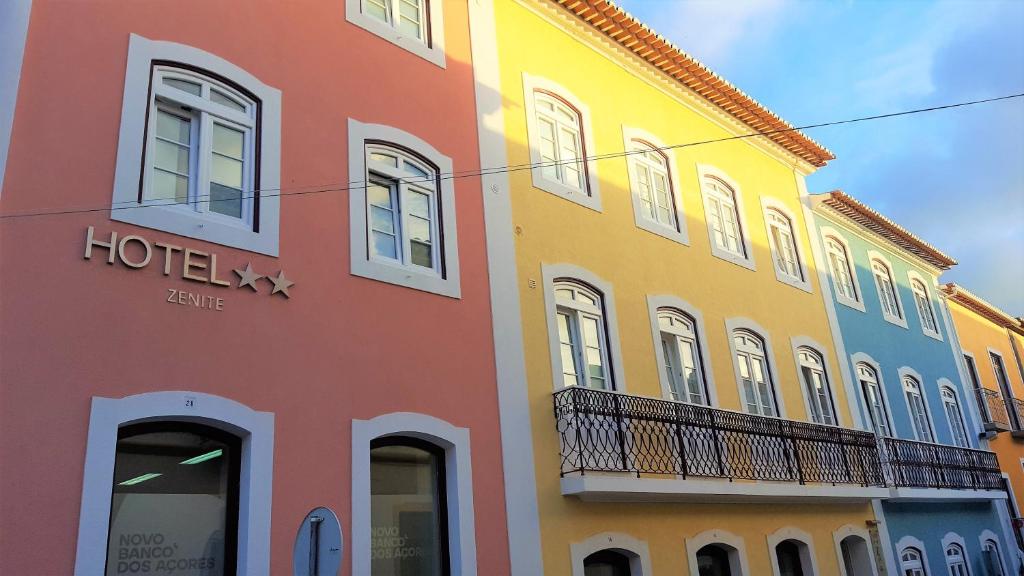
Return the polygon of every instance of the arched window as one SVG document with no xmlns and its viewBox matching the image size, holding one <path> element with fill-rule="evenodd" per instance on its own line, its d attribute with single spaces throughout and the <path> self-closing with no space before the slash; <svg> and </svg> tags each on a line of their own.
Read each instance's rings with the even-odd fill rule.
<svg viewBox="0 0 1024 576">
<path fill-rule="evenodd" d="M 744 394 L 743 402 L 748 413 L 769 416 L 776 416 L 778 412 L 769 370 L 764 341 L 761 337 L 747 330 L 740 329 L 733 332 L 738 374 Z"/>
<path fill-rule="evenodd" d="M 427 162 L 397 148 L 382 144 L 372 144 L 366 146 L 368 176 L 367 195 L 368 244 L 374 257 L 421 269 L 431 270 L 440 273 L 440 255 L 438 236 L 437 169 Z"/>
<path fill-rule="evenodd" d="M 151 110 L 148 118 L 146 152 L 142 199 L 159 205 L 176 204 L 195 212 L 252 228 L 256 209 L 256 153 L 258 101 L 241 88 L 192 70 L 168 65 L 158 65 L 153 70 Z"/>
<path fill-rule="evenodd" d="M 603 550 L 589 555 L 584 560 L 584 576 L 632 576 L 630 565 L 630 559 L 626 556 L 619 552 L 611 550 Z"/>
<path fill-rule="evenodd" d="M 903 386 L 909 408 L 912 421 L 918 440 L 926 442 L 933 442 L 934 438 L 920 384 L 916 379 L 910 376 L 903 376 Z"/>
<path fill-rule="evenodd" d="M 928 576 L 927 570 L 923 561 L 921 552 L 915 548 L 907 547 L 901 552 L 900 557 L 901 576 Z"/>
<path fill-rule="evenodd" d="M 892 435 L 889 424 L 888 413 L 879 381 L 878 375 L 874 368 L 862 362 L 856 365 L 857 376 L 859 381 L 864 399 L 874 430 L 881 436 L 888 437 Z"/>
<path fill-rule="evenodd" d="M 919 317 L 922 325 L 922 329 L 927 333 L 938 334 L 938 329 L 934 310 L 931 304 L 929 293 L 924 283 L 916 279 L 912 279 L 911 284 L 912 292 Z"/>
<path fill-rule="evenodd" d="M 837 294 L 841 297 L 856 302 L 860 300 L 854 283 L 850 257 L 843 243 L 833 236 L 826 236 L 825 241 L 825 247 L 830 271 Z"/>
<path fill-rule="evenodd" d="M 703 405 L 708 405 L 708 396 L 698 344 L 698 337 L 693 319 L 680 311 L 670 308 L 660 308 L 658 312 L 658 320 L 666 372 L 673 400 L 683 401 Z"/>
<path fill-rule="evenodd" d="M 859 536 L 851 535 L 842 539 L 840 543 L 840 549 L 843 565 L 846 572 L 846 576 L 874 576 L 875 572 L 873 568 L 870 549 L 865 539 Z"/>
<path fill-rule="evenodd" d="M 535 90 L 533 95 L 538 133 L 538 144 L 541 163 L 541 173 L 544 178 L 588 195 L 587 177 L 585 166 L 585 152 L 583 144 L 581 113 L 563 99 L 543 90 Z"/>
<path fill-rule="evenodd" d="M 633 192 L 638 198 L 642 217 L 656 224 L 678 231 L 679 225 L 672 184 L 668 157 L 654 146 L 644 140 L 634 139 L 630 142 L 630 160 L 633 179 Z"/>
<path fill-rule="evenodd" d="M 707 219 L 712 231 L 713 242 L 718 249 L 742 258 L 747 258 L 745 251 L 737 204 L 734 190 L 717 177 L 707 176 L 704 183 L 706 202 L 708 209 Z"/>
<path fill-rule="evenodd" d="M 812 421 L 822 424 L 835 425 L 836 419 L 827 375 L 825 371 L 823 358 L 818 352 L 808 347 L 799 347 L 797 351 L 799 366 L 810 408 Z"/>
<path fill-rule="evenodd" d="M 774 258 L 776 270 L 780 273 L 794 280 L 803 280 L 803 275 L 798 257 L 794 231 L 790 218 L 777 209 L 769 208 L 765 213 L 769 236 L 770 245 Z"/>
<path fill-rule="evenodd" d="M 961 410 L 958 402 L 956 393 L 948 385 L 941 388 L 941 396 L 945 413 L 956 445 L 963 447 L 970 447 L 969 441 L 964 424 Z"/>
<path fill-rule="evenodd" d="M 945 551 L 946 564 L 949 576 L 971 576 L 966 562 L 963 548 L 958 544 L 949 544 Z"/>
<path fill-rule="evenodd" d="M 395 29 L 398 33 L 424 43 L 429 43 L 429 12 L 426 8 L 427 0 L 363 0 L 362 7 L 364 13 Z"/>
<path fill-rule="evenodd" d="M 241 458 L 241 439 L 218 429 L 192 423 L 160 421 L 122 427 L 118 432 L 114 471 L 108 542 L 106 575 L 120 574 L 132 569 L 126 558 L 137 558 L 130 553 L 143 546 L 174 546 L 175 557 L 197 559 L 204 574 L 223 576 L 235 573 L 238 547 L 239 485 Z M 143 534 L 152 540 L 142 540 Z"/>
<path fill-rule="evenodd" d="M 804 567 L 803 557 L 808 555 L 809 551 L 806 544 L 795 540 L 790 539 L 780 542 L 775 548 L 776 559 L 779 572 L 779 576 L 810 576 L 810 567 Z"/>
<path fill-rule="evenodd" d="M 998 545 L 994 539 L 986 539 L 983 544 L 983 561 L 989 576 L 1008 576 L 1004 568 Z"/>
<path fill-rule="evenodd" d="M 883 315 L 897 319 L 903 319 L 902 313 L 898 303 L 898 298 L 892 276 L 891 271 L 887 265 L 880 260 L 876 259 L 870 261 Z"/>
<path fill-rule="evenodd" d="M 445 452 L 441 447 L 417 438 L 396 436 L 379 438 L 370 443 L 371 576 L 447 576 L 450 572 L 445 466 Z"/>
<path fill-rule="evenodd" d="M 732 564 L 730 558 L 730 551 L 726 549 L 723 545 L 714 544 L 710 544 L 701 548 L 696 555 L 697 564 L 699 572 L 699 576 L 734 576 L 732 569 Z"/>
<path fill-rule="evenodd" d="M 574 280 L 559 279 L 554 282 L 558 332 L 561 357 L 563 384 L 568 387 L 577 385 L 603 390 L 614 389 L 609 369 L 608 352 L 602 295 L 592 288 Z"/>
</svg>

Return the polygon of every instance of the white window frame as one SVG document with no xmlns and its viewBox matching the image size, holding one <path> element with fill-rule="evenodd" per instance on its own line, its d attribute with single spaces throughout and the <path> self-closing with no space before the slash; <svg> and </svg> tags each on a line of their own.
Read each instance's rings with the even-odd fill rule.
<svg viewBox="0 0 1024 576">
<path fill-rule="evenodd" d="M 371 444 L 374 439 L 396 436 L 416 438 L 433 444 L 444 450 L 448 528 L 448 542 L 451 576 L 477 576 L 476 556 L 475 523 L 469 429 L 455 426 L 431 415 L 408 412 L 396 412 L 378 416 L 368 420 L 353 419 L 352 424 L 352 525 L 363 529 L 352 529 L 352 574 L 371 574 L 371 547 L 370 460 Z"/>
<path fill-rule="evenodd" d="M 864 528 L 848 524 L 841 527 L 833 532 L 833 538 L 837 560 L 839 568 L 839 576 L 863 576 L 859 575 L 850 574 L 846 571 L 845 564 L 843 560 L 842 543 L 846 538 L 853 537 L 860 538 L 864 543 L 868 551 L 867 557 L 870 564 L 870 576 L 877 576 L 878 572 L 877 566 L 875 562 L 875 557 L 874 548 L 870 533 Z"/>
<path fill-rule="evenodd" d="M 853 257 L 853 252 L 845 236 L 833 227 L 823 226 L 820 231 L 823 253 L 833 288 L 835 299 L 838 303 L 862 312 L 866 312 L 862 290 L 857 275 L 857 265 Z M 851 299 L 841 293 L 836 286 L 835 272 L 831 261 L 828 243 L 830 239 L 835 241 L 843 251 L 846 262 L 852 288 L 855 294 L 855 298 Z"/>
<path fill-rule="evenodd" d="M 388 259 L 371 257 L 368 244 L 367 201 L 366 183 L 368 178 L 366 143 L 383 143 L 412 151 L 437 168 L 439 175 L 451 174 L 453 170 L 452 160 L 423 140 L 409 133 L 390 126 L 363 123 L 350 118 L 348 123 L 349 137 L 349 180 L 352 184 L 349 191 L 350 245 L 350 258 L 351 274 L 358 276 L 453 298 L 461 298 L 461 292 L 454 183 L 451 178 L 440 177 L 436 191 L 436 207 L 440 208 L 439 235 L 436 239 L 435 251 L 439 256 L 438 267 L 443 266 L 444 274 L 419 266 L 395 262 Z"/>
<path fill-rule="evenodd" d="M 186 391 L 145 393 L 116 399 L 93 397 L 89 420 L 74 576 L 93 576 L 105 573 L 112 496 L 111 483 L 113 476 L 119 427 L 143 421 L 158 421 L 199 423 L 226 431 L 242 440 L 239 489 L 237 572 L 254 576 L 270 576 L 270 521 L 272 501 L 274 413 L 256 411 L 235 401 L 215 395 Z"/>
<path fill-rule="evenodd" d="M 839 404 L 836 395 L 832 378 L 833 371 L 829 361 L 823 350 L 829 350 L 807 336 L 797 336 L 791 338 L 791 345 L 798 379 L 801 385 L 802 396 L 804 400 L 807 421 L 818 424 L 839 427 L 843 425 L 838 408 Z M 813 415 L 812 402 L 817 402 L 817 398 L 812 398 L 810 394 L 809 383 L 805 381 L 802 368 L 804 364 L 801 362 L 800 355 L 803 348 L 817 356 L 821 363 L 820 367 L 826 388 L 827 398 L 829 404 L 828 409 L 833 420 L 831 424 L 816 420 Z"/>
<path fill-rule="evenodd" d="M 995 545 L 997 556 L 1003 576 L 1010 576 L 1010 574 L 1007 570 L 1008 561 L 1006 560 L 1010 557 L 1005 558 L 1002 551 L 1003 545 L 997 535 L 992 531 L 988 529 L 984 529 L 979 536 L 979 540 L 980 548 L 983 554 L 987 545 L 991 542 Z"/>
<path fill-rule="evenodd" d="M 165 41 L 153 41 L 132 33 L 129 43 L 110 219 L 213 243 L 273 256 L 279 253 L 281 102 L 281 91 L 259 81 L 255 76 L 222 58 L 194 47 Z M 245 226 L 237 219 L 213 213 L 199 211 L 163 201 L 145 200 L 139 204 L 140 182 L 149 177 L 143 166 L 146 139 L 150 136 L 147 126 L 147 115 L 155 123 L 156 114 L 147 114 L 151 102 L 150 84 L 153 78 L 151 63 L 163 61 L 197 68 L 226 79 L 251 92 L 259 102 L 259 156 L 251 158 L 259 167 L 259 188 L 268 192 L 259 196 L 259 221 Z"/>
<path fill-rule="evenodd" d="M 634 214 L 635 225 L 641 229 L 684 245 L 689 245 L 686 217 L 682 193 L 682 189 L 679 184 L 677 165 L 674 151 L 666 146 L 662 140 L 647 132 L 633 127 L 622 126 L 623 139 L 630 182 L 630 192 Z M 676 221 L 674 227 L 651 219 L 646 216 L 639 194 L 639 173 L 636 165 L 638 153 L 632 153 L 637 147 L 648 148 L 662 155 L 666 160 L 666 169 L 670 195 L 673 205 L 674 217 Z"/>
<path fill-rule="evenodd" d="M 772 258 L 772 267 L 779 282 L 812 293 L 811 282 L 804 251 L 802 247 L 801 237 L 797 233 L 797 221 L 795 213 L 779 199 L 762 195 L 760 199 L 761 203 L 765 229 Z M 773 211 L 788 224 L 788 233 L 791 239 L 794 261 L 797 271 L 797 275 L 792 275 L 779 268 L 778 258 L 780 247 L 776 246 L 776 241 L 772 233 L 773 223 L 771 217 Z"/>
<path fill-rule="evenodd" d="M 367 0 L 345 0 L 345 15 L 347 21 L 366 30 L 371 33 L 442 68 L 446 68 L 445 37 L 443 7 L 443 2 L 439 0 L 426 0 L 428 13 L 425 25 L 426 37 L 422 40 L 402 33 L 396 26 L 378 19 L 363 12 L 363 3 Z"/>
<path fill-rule="evenodd" d="M 631 576 L 653 576 L 649 549 L 647 543 L 624 533 L 614 532 L 605 532 L 591 536 L 583 541 L 570 543 L 570 549 L 572 572 L 572 576 L 585 576 L 584 562 L 587 557 L 597 552 L 608 550 L 622 554 L 629 559 Z"/>
<path fill-rule="evenodd" d="M 821 574 L 817 565 L 813 538 L 811 534 L 796 527 L 788 526 L 779 529 L 768 535 L 766 539 L 773 576 L 780 576 L 780 569 L 777 552 L 777 546 L 788 539 L 803 544 L 799 548 L 802 570 L 809 576 Z"/>
<path fill-rule="evenodd" d="M 598 212 L 602 211 L 601 201 L 597 171 L 597 162 L 586 158 L 595 151 L 589 108 L 577 97 L 566 88 L 548 79 L 523 73 L 523 82 L 527 128 L 531 167 L 532 183 L 534 187 Z M 536 92 L 545 92 L 556 95 L 559 99 L 563 100 L 579 114 L 582 147 L 581 154 L 583 165 L 582 175 L 586 186 L 581 190 L 547 178 L 543 173 L 540 145 L 540 129 L 537 123 L 537 112 L 535 102 Z"/>
<path fill-rule="evenodd" d="M 943 405 L 943 412 L 947 420 L 950 430 L 951 437 L 954 445 L 965 448 L 973 448 L 971 441 L 966 419 L 964 415 L 963 407 L 956 389 L 948 380 L 942 379 L 939 383 L 939 387 L 940 399 Z M 952 403 L 955 409 L 963 435 L 963 443 L 960 442 L 956 433 L 955 424 L 950 418 L 949 407 L 950 403 L 946 396 L 947 392 L 952 395 Z"/>
<path fill-rule="evenodd" d="M 560 324 L 561 317 L 567 317 L 566 330 L 572 352 L 575 382 L 570 385 L 565 383 L 566 371 L 563 363 L 562 386 L 575 386 L 610 391 L 614 390 L 614 383 L 611 379 L 607 334 L 604 314 L 603 295 L 576 279 L 560 278 L 554 281 L 556 308 L 556 323 Z M 603 386 L 599 388 L 593 387 L 589 367 L 590 367 L 588 349 L 597 349 L 603 372 Z M 566 301 L 559 299 L 558 291 L 565 291 L 594 300 L 595 304 L 581 302 L 576 298 Z M 596 343 L 587 339 L 583 326 L 587 319 L 596 326 Z M 565 346 L 559 329 L 559 347 Z"/>
<path fill-rule="evenodd" d="M 908 270 L 907 274 L 908 278 L 908 284 L 922 331 L 926 336 L 943 342 L 940 326 L 939 315 L 936 311 L 936 305 L 932 298 L 933 292 L 929 287 L 931 284 L 925 280 L 924 276 L 914 270 Z M 915 287 L 915 283 L 919 283 L 921 288 L 924 292 L 923 296 L 926 303 L 936 330 L 931 330 L 927 328 L 924 317 L 922 315 L 917 298 L 920 295 Z"/>
<path fill-rule="evenodd" d="M 873 250 L 868 250 L 868 267 L 872 277 L 872 281 L 875 287 L 881 314 L 886 321 L 903 328 L 908 329 L 905 306 L 902 303 L 900 293 L 900 287 L 896 282 L 896 275 L 895 270 L 891 262 L 880 252 Z M 899 314 L 897 317 L 886 311 L 882 303 L 883 298 L 881 290 L 875 274 L 874 268 L 876 261 L 887 269 L 888 273 L 888 278 L 892 289 L 895 305 Z"/>
<path fill-rule="evenodd" d="M 951 571 L 949 558 L 946 554 L 947 550 L 954 545 L 958 546 L 962 553 L 962 558 L 966 569 L 965 576 L 973 576 L 974 572 L 971 569 L 972 564 L 969 557 L 966 542 L 959 534 L 951 531 L 946 533 L 941 540 L 941 546 L 948 576 L 954 576 Z"/>
<path fill-rule="evenodd" d="M 555 281 L 563 279 L 574 280 L 599 292 L 602 297 L 607 360 L 610 364 L 610 371 L 606 371 L 609 381 L 609 391 L 624 392 L 626 388 L 621 357 L 620 342 L 612 287 L 609 283 L 587 270 L 571 264 L 551 264 L 542 266 L 545 310 L 546 314 L 551 365 L 552 386 L 555 391 L 564 389 L 562 376 L 563 370 L 557 319 L 558 305 L 554 291 Z"/>
<path fill-rule="evenodd" d="M 853 368 L 853 376 L 856 382 L 859 402 L 867 403 L 863 396 L 862 384 L 859 377 L 858 370 L 858 365 L 863 364 L 870 368 L 874 373 L 876 378 L 879 391 L 887 419 L 886 423 L 889 433 L 887 437 L 899 437 L 896 429 L 890 401 L 888 397 L 888 393 L 884 381 L 884 376 L 880 364 L 870 356 L 864 353 L 859 352 L 851 355 L 850 357 Z M 873 422 L 874 417 L 871 413 L 871 406 L 864 405 L 865 411 L 868 412 L 868 423 Z"/>
<path fill-rule="evenodd" d="M 777 371 L 774 353 L 768 331 L 751 319 L 745 318 L 727 318 L 725 322 L 726 334 L 728 341 L 734 378 L 737 388 L 741 412 L 748 414 L 742 380 L 740 374 L 737 351 L 733 333 L 738 330 L 744 330 L 753 333 L 760 338 L 764 346 L 764 355 L 767 368 L 767 375 L 770 379 L 771 390 L 778 414 L 767 417 L 787 418 L 785 404 L 779 388 L 780 380 Z"/>
<path fill-rule="evenodd" d="M 690 538 L 685 538 L 686 549 L 689 573 L 695 575 L 699 574 L 699 567 L 697 561 L 697 553 L 707 545 L 720 545 L 727 550 L 732 574 L 739 576 L 745 576 L 753 574 L 749 568 L 744 539 L 728 531 L 721 529 L 711 529 L 700 533 Z"/>
<path fill-rule="evenodd" d="M 672 394 L 671 383 L 664 370 L 665 360 L 661 344 L 661 331 L 658 318 L 659 310 L 664 309 L 673 309 L 688 315 L 692 320 L 696 334 L 695 340 L 700 358 L 705 388 L 707 393 L 707 406 L 714 407 L 719 405 L 712 367 L 711 357 L 708 345 L 708 333 L 705 327 L 702 312 L 688 302 L 677 297 L 669 295 L 647 296 L 648 312 L 652 330 L 652 340 L 663 398 L 671 400 Z"/>
<path fill-rule="evenodd" d="M 750 270 L 756 270 L 756 266 L 751 243 L 751 231 L 746 218 L 746 214 L 741 187 L 723 171 L 713 166 L 705 164 L 698 164 L 697 169 L 700 188 L 703 200 L 705 220 L 712 254 L 717 257 Z M 743 253 L 739 254 L 730 251 L 717 245 L 714 236 L 714 230 L 709 215 L 711 213 L 710 200 L 713 193 L 707 188 L 706 183 L 709 178 L 717 179 L 722 182 L 732 190 L 737 218 L 737 222 Z"/>
<path fill-rule="evenodd" d="M 908 417 L 910 421 L 915 440 L 923 442 L 938 443 L 937 432 L 933 417 L 933 413 L 928 400 L 928 396 L 925 389 L 925 380 L 920 374 L 911 368 L 905 366 L 898 369 L 900 390 L 905 402 Z M 907 393 L 905 382 L 905 378 L 911 378 L 917 383 L 922 402 L 932 438 L 929 440 L 922 437 Z"/>
</svg>

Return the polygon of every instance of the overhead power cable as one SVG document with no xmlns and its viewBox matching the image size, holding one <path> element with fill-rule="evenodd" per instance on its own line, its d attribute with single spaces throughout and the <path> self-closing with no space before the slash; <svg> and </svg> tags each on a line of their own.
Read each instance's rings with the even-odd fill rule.
<svg viewBox="0 0 1024 576">
<path fill-rule="evenodd" d="M 436 180 L 450 180 L 529 170 L 540 168 L 583 163 L 642 154 L 652 150 L 665 151 L 731 141 L 770 136 L 775 134 L 857 123 L 996 102 L 1024 97 L 1024 92 L 1003 96 L 855 118 L 811 124 L 774 130 L 755 132 L 687 143 L 682 143 L 644 149 L 592 155 L 570 160 L 507 165 L 470 170 L 437 173 Z M 278 197 L 301 196 L 366 188 L 371 183 L 367 180 L 357 180 L 337 184 L 311 185 L 288 188 L 266 188 L 242 194 L 240 199 Z M 22 212 L 0 215 L 0 220 L 45 216 L 50 216 L 147 208 L 183 204 L 176 201 L 161 202 L 152 200 L 142 205 L 133 200 L 94 208 L 65 209 L 31 212 Z M 434 177 L 421 178 L 402 178 L 403 183 L 434 182 Z M 208 194 L 194 197 L 189 203 L 210 198 Z"/>
</svg>

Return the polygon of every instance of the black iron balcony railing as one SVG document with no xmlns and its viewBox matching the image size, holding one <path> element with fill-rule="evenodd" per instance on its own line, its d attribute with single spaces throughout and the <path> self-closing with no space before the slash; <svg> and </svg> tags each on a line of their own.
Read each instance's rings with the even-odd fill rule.
<svg viewBox="0 0 1024 576">
<path fill-rule="evenodd" d="M 999 392 L 981 387 L 975 389 L 975 394 L 986 428 L 990 430 L 1008 430 L 1012 429 L 1010 417 L 1008 413 L 1007 406 Z"/>
<path fill-rule="evenodd" d="M 897 487 L 1000 490 L 1004 487 L 997 457 L 993 452 L 893 438 L 883 438 L 885 460 L 890 473 L 890 481 Z"/>
<path fill-rule="evenodd" d="M 1013 398 L 1011 401 L 1012 408 L 1015 414 L 1019 429 L 1024 429 L 1024 400 L 1020 399 Z"/>
<path fill-rule="evenodd" d="M 554 412 L 561 441 L 561 473 L 621 472 L 719 478 L 876 486 L 885 486 L 875 435 L 871 433 L 775 418 L 751 415 L 665 400 L 573 387 L 554 393 Z"/>
</svg>

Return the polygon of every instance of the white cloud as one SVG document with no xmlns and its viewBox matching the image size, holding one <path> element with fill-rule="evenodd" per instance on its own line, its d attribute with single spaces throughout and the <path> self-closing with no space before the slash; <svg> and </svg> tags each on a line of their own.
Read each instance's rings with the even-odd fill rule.
<svg viewBox="0 0 1024 576">
<path fill-rule="evenodd" d="M 779 23 L 790 0 L 733 0 L 726 2 L 714 0 L 692 0 L 692 1 L 673 3 L 662 21 L 656 23 L 659 31 L 671 37 L 680 47 L 700 60 L 718 67 L 735 54 L 741 45 L 747 45 L 751 39 L 761 39 L 770 35 Z M 667 3 L 656 3 L 663 9 Z"/>
</svg>

